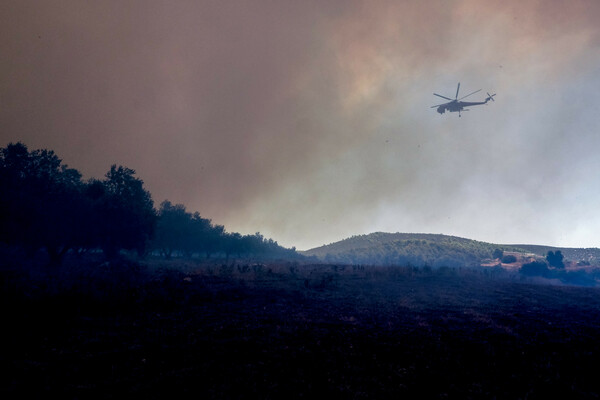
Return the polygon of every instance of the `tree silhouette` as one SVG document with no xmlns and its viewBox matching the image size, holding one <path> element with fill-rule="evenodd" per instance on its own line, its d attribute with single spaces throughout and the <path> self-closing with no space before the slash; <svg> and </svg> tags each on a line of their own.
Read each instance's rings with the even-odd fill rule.
<svg viewBox="0 0 600 400">
<path fill-rule="evenodd" d="M 2 189 L 0 197 L 0 237 L 4 242 L 21 245 L 31 254 L 40 248 L 45 248 L 52 264 L 60 264 L 66 252 L 74 246 L 82 226 L 79 213 L 83 200 L 81 175 L 77 170 L 69 168 L 50 150 L 37 150 L 29 152 L 25 144 L 17 143 L 0 150 L 0 185 Z"/>
<path fill-rule="evenodd" d="M 549 265 L 558 268 L 564 268 L 565 266 L 563 261 L 564 257 L 561 251 L 557 250 L 556 252 L 549 251 L 547 254 L 546 259 Z"/>
<path fill-rule="evenodd" d="M 223 250 L 223 243 L 224 227 L 219 225 L 213 226 L 210 219 L 202 218 L 198 212 L 193 213 L 187 212 L 185 206 L 181 204 L 174 205 L 166 199 L 160 206 L 158 213 L 158 218 L 155 237 L 152 244 L 154 249 L 158 250 L 167 259 L 177 252 L 181 253 L 189 258 L 195 253 L 204 253 L 207 258 L 212 254 Z"/>
<path fill-rule="evenodd" d="M 195 251 L 202 252 L 209 258 L 214 253 L 222 251 L 223 243 L 224 227 L 220 225 L 213 225 L 210 219 L 202 218 L 198 212 L 196 212 L 192 215 L 191 220 L 192 229 L 191 242 L 187 245 Z"/>
<path fill-rule="evenodd" d="M 517 258 L 513 255 L 509 254 L 502 257 L 501 262 L 507 264 L 515 263 L 517 260 Z"/>
<path fill-rule="evenodd" d="M 550 271 L 546 263 L 542 261 L 535 261 L 528 263 L 524 264 L 518 271 L 525 276 L 531 276 L 529 277 L 535 276 L 550 277 Z"/>
<path fill-rule="evenodd" d="M 158 249 L 165 258 L 169 259 L 175 251 L 182 251 L 184 247 L 184 242 L 189 239 L 191 232 L 191 214 L 186 211 L 185 206 L 178 204 L 174 205 L 170 202 L 166 200 L 161 203 L 158 212 L 158 216 L 156 230 L 156 234 L 154 239 L 153 246 Z"/>
<path fill-rule="evenodd" d="M 493 251 L 492 258 L 497 259 L 502 259 L 504 254 L 503 250 L 497 248 Z"/>
<path fill-rule="evenodd" d="M 122 249 L 134 250 L 144 255 L 148 242 L 167 259 L 177 252 L 189 257 L 199 253 L 205 254 L 207 258 L 216 253 L 226 254 L 272 256 L 297 256 L 294 249 L 284 249 L 271 239 L 267 240 L 259 233 L 243 236 L 238 233 L 226 233 L 223 225 L 213 225 L 210 219 L 202 218 L 198 212 L 192 213 L 186 211 L 185 205 L 164 201 L 156 213 L 149 191 L 144 189 L 143 181 L 135 176 L 135 170 L 113 164 L 102 180 L 94 179 L 83 182 L 80 172 L 63 164 L 53 151 L 44 149 L 31 151 L 22 143 L 11 144 L 0 150 L 0 241 L 13 246 L 21 246 L 31 255 L 41 248 L 46 250 L 52 264 L 60 264 L 66 253 L 72 249 L 80 253 L 88 249 L 102 249 L 107 258 L 114 258 Z M 155 232 L 157 236 L 150 242 Z"/>
<path fill-rule="evenodd" d="M 153 236 L 156 220 L 156 215 L 153 207 L 153 203 L 150 193 L 143 188 L 143 181 L 135 176 L 134 170 L 120 166 L 112 165 L 103 182 L 104 192 L 96 203 L 99 228 L 100 244 L 105 254 L 109 258 L 115 257 L 120 249 L 137 250 L 140 255 L 145 252 L 147 242 Z"/>
</svg>

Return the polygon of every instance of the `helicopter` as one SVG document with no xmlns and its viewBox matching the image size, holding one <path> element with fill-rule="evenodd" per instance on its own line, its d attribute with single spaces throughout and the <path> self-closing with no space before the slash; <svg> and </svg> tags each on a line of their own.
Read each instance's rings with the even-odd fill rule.
<svg viewBox="0 0 600 400">
<path fill-rule="evenodd" d="M 480 89 L 460 98 L 458 98 L 460 87 L 460 83 L 459 81 L 457 88 L 455 99 L 453 99 L 434 93 L 432 93 L 436 96 L 449 100 L 449 102 L 432 106 L 431 108 L 437 108 L 437 112 L 441 114 L 445 113 L 446 111 L 453 112 L 458 112 L 461 118 L 461 111 L 469 111 L 468 109 L 464 109 L 464 107 L 486 104 L 489 100 L 496 101 L 492 98 L 496 95 L 495 93 L 491 95 L 487 93 L 488 97 L 484 101 L 480 102 L 465 102 L 461 101 L 461 100 L 478 92 L 482 90 Z"/>
</svg>

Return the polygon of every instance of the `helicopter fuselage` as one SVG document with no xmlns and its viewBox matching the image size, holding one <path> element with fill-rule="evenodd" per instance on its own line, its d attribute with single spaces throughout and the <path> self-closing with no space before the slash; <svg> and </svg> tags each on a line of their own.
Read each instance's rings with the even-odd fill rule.
<svg viewBox="0 0 600 400">
<path fill-rule="evenodd" d="M 445 113 L 446 111 L 451 112 L 462 112 L 465 107 L 477 105 L 486 104 L 490 99 L 486 99 L 485 101 L 481 102 L 470 102 L 454 101 L 440 105 L 437 109 L 437 112 L 441 114 Z"/>
<path fill-rule="evenodd" d="M 460 87 L 460 83 L 458 83 L 455 99 L 452 99 L 448 97 L 434 93 L 433 94 L 438 97 L 449 100 L 449 102 L 433 106 L 430 108 L 437 108 L 437 113 L 444 114 L 446 111 L 451 112 L 458 112 L 461 117 L 461 111 L 469 111 L 464 107 L 487 104 L 491 99 L 493 102 L 495 94 L 491 94 L 487 93 L 488 97 L 484 101 L 480 102 L 465 102 L 461 101 L 461 100 L 474 94 L 480 91 L 481 89 L 475 91 L 465 96 L 458 98 Z"/>
</svg>

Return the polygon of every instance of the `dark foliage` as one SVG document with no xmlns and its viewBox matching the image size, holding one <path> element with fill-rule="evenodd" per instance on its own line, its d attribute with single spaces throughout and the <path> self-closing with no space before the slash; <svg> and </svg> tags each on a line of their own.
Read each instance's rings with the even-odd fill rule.
<svg viewBox="0 0 600 400">
<path fill-rule="evenodd" d="M 502 259 L 503 257 L 503 250 L 499 249 L 496 248 L 493 252 L 492 254 L 492 258 L 497 259 Z"/>
<path fill-rule="evenodd" d="M 136 250 L 142 255 L 145 251 L 146 243 L 153 235 L 156 217 L 150 193 L 143 188 L 143 181 L 135 177 L 135 171 L 126 167 L 112 165 L 103 182 L 103 193 L 96 200 L 94 210 L 97 214 L 97 228 L 99 232 L 99 238 L 100 246 L 108 257 L 112 258 L 117 255 L 120 249 Z"/>
<path fill-rule="evenodd" d="M 82 232 L 86 225 L 85 217 L 86 211 L 84 196 L 84 186 L 79 172 L 66 166 L 51 150 L 37 150 L 29 152 L 25 144 L 11 144 L 0 150 L 0 239 L 6 243 L 23 247 L 31 254 L 40 248 L 46 248 L 52 263 L 59 263 L 68 250 L 76 246 Z"/>
<path fill-rule="evenodd" d="M 287 249 L 280 246 L 271 239 L 266 239 L 259 233 L 252 235 L 242 235 L 238 233 L 227 233 L 222 225 L 213 225 L 210 219 L 202 218 L 198 212 L 192 213 L 188 212 L 183 204 L 174 205 L 168 201 L 164 201 L 160 206 L 158 213 L 158 221 L 155 238 L 150 245 L 165 258 L 169 259 L 175 255 L 191 258 L 196 254 L 209 258 L 213 255 L 217 254 L 229 259 L 230 255 L 245 256 L 254 256 L 264 258 L 300 258 L 294 249 Z"/>
<path fill-rule="evenodd" d="M 524 264 L 519 271 L 524 276 L 530 278 L 542 278 L 569 285 L 588 286 L 592 287 L 596 286 L 600 278 L 600 272 L 597 268 L 588 270 L 581 269 L 568 271 L 563 268 L 549 268 L 545 262 L 537 261 L 528 264 Z"/>
<path fill-rule="evenodd" d="M 564 257 L 561 251 L 557 250 L 556 252 L 550 251 L 547 253 L 546 260 L 547 260 L 549 265 L 558 268 L 564 268 L 564 263 L 563 261 Z"/>
<path fill-rule="evenodd" d="M 31 254 L 41 248 L 45 248 L 52 264 L 59 264 L 69 250 L 80 250 L 99 247 L 110 257 L 114 257 L 120 249 L 133 249 L 143 252 L 146 241 L 153 233 L 155 216 L 151 196 L 143 187 L 143 182 L 134 176 L 135 172 L 128 168 L 112 166 L 105 179 L 82 182 L 80 172 L 68 167 L 50 150 L 39 150 L 29 151 L 23 143 L 17 143 L 0 150 L 0 239 L 6 243 L 23 247 Z"/>
<path fill-rule="evenodd" d="M 199 213 L 188 213 L 183 205 L 173 205 L 166 200 L 156 212 L 151 196 L 133 170 L 122 166 L 113 165 L 102 180 L 94 179 L 83 182 L 78 171 L 67 166 L 50 150 L 29 151 L 23 143 L 16 143 L 0 150 L 0 242 L 25 249 L 30 256 L 40 249 L 44 249 L 53 265 L 59 265 L 69 251 L 80 253 L 100 248 L 108 259 L 115 259 L 122 250 L 134 251 L 142 256 L 155 249 L 166 258 L 176 255 L 191 256 L 202 253 L 207 258 L 214 254 L 220 254 L 227 258 L 232 254 L 240 256 L 256 255 L 266 258 L 299 258 L 295 249 L 285 249 L 271 239 L 266 239 L 259 233 L 243 236 L 236 233 L 226 233 L 223 226 L 213 225 L 209 219 L 202 218 Z"/>
<path fill-rule="evenodd" d="M 519 271 L 522 275 L 531 277 L 535 276 L 546 277 L 550 277 L 550 271 L 547 264 L 543 262 L 539 261 L 535 261 L 530 263 L 525 264 L 521 267 Z"/>
<path fill-rule="evenodd" d="M 510 255 L 510 254 L 502 257 L 501 261 L 503 262 L 501 263 L 509 264 L 514 263 L 518 260 L 517 259 L 514 255 Z"/>
</svg>

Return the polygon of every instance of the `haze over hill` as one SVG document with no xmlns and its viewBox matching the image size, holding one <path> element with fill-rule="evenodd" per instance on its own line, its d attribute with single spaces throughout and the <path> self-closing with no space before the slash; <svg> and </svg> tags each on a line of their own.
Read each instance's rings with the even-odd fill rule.
<svg viewBox="0 0 600 400">
<path fill-rule="evenodd" d="M 592 109 L 600 100 L 600 56 L 600 2 L 596 0 L 549 1 L 536 0 L 310 1 L 140 1 L 21 0 L 1 2 L 0 147 L 19 140 L 31 148 L 52 148 L 86 177 L 100 177 L 115 162 L 132 169 L 142 176 L 157 205 L 166 199 L 211 217 L 213 222 L 245 235 L 260 231 L 285 246 L 306 249 L 353 234 L 392 230 L 441 232 L 495 242 L 530 242 L 564 246 L 594 246 L 600 242 L 600 215 L 597 211 L 600 134 L 600 114 Z M 483 89 L 468 99 L 484 100 L 486 90 L 497 94 L 496 101 L 462 115 L 441 115 L 429 107 L 440 102 L 433 92 L 453 98 L 459 81 L 462 93 Z"/>
<path fill-rule="evenodd" d="M 583 260 L 592 263 L 600 259 L 600 248 L 561 248 L 537 245 L 510 245 L 496 244 L 439 234 L 397 233 L 376 232 L 366 235 L 358 235 L 333 243 L 308 250 L 301 253 L 308 256 L 314 256 L 324 261 L 355 264 L 390 265 L 427 265 L 435 267 L 444 266 L 454 267 L 461 266 L 479 266 L 484 260 L 493 258 L 493 254 L 496 249 L 520 253 L 532 253 L 541 257 L 545 256 L 548 251 L 560 250 L 568 260 L 577 261 Z"/>
</svg>

